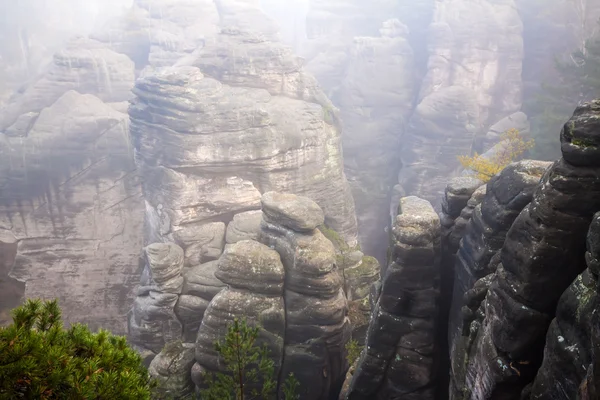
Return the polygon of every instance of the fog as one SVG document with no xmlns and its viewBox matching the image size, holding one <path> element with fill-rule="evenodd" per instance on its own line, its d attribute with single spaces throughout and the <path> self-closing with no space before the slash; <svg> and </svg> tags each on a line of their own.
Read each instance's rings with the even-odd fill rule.
<svg viewBox="0 0 600 400">
<path fill-rule="evenodd" d="M 3 0 L 0 4 L 0 326 L 11 323 L 10 310 L 29 298 L 58 298 L 66 325 L 79 322 L 126 337 L 177 399 L 202 386 L 200 372 L 220 369 L 212 347 L 236 317 L 264 324 L 261 339 L 270 349 L 280 385 L 290 371 L 301 379 L 301 400 L 337 398 L 342 389 L 353 399 L 387 399 L 408 391 L 427 399 L 456 399 L 462 389 L 472 390 L 472 399 L 508 398 L 528 385 L 538 394 L 555 367 L 540 356 L 561 295 L 584 269 L 585 238 L 596 207 L 595 185 L 597 146 L 596 106 L 583 105 L 600 96 L 600 1 L 592 0 Z M 576 266 L 547 278 L 554 286 L 547 305 L 537 292 L 495 295 L 507 303 L 495 308 L 480 306 L 490 287 L 505 289 L 496 270 L 502 262 L 523 261 L 509 272 L 518 290 L 539 285 L 538 261 L 557 258 L 545 244 L 561 242 Z M 507 330 L 530 323 L 536 328 L 513 334 L 536 351 L 507 351 L 504 337 L 482 322 L 484 313 L 488 321 L 507 321 Z M 473 365 L 490 367 L 489 355 L 497 354 L 505 371 L 519 369 L 506 386 L 494 372 L 482 377 Z M 366 352 L 346 382 L 348 342 Z M 480 345 L 494 347 L 487 355 L 464 350 L 469 332 Z M 166 350 L 175 342 L 183 361 L 170 371 L 173 354 Z M 466 388 L 468 374 L 483 382 L 478 388 Z M 587 359 L 566 361 L 583 369 Z M 554 181 L 578 183 L 554 189 Z M 518 314 L 523 301 L 530 314 Z M 582 216 L 573 210 L 579 198 Z M 523 245 L 514 244 L 521 229 Z M 592 329 L 579 320 L 577 329 Z M 551 164 L 566 154 L 563 164 Z"/>
</svg>

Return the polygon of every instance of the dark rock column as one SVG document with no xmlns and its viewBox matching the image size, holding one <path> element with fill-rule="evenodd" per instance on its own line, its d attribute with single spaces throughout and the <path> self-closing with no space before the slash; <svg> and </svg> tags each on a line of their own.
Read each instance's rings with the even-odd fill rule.
<svg viewBox="0 0 600 400">
<path fill-rule="evenodd" d="M 462 364 L 458 360 L 463 358 L 458 354 L 464 352 L 462 345 L 455 342 L 460 340 L 463 322 L 461 308 L 464 304 L 463 297 L 473 286 L 476 281 L 494 272 L 496 267 L 490 262 L 495 253 L 501 249 L 508 230 L 521 211 L 532 200 L 533 192 L 546 168 L 550 163 L 527 160 L 511 164 L 487 184 L 487 192 L 480 206 L 475 207 L 468 223 L 464 229 L 464 235 L 461 240 L 456 259 L 452 305 L 449 320 L 449 340 L 453 363 L 453 377 L 461 376 Z"/>
<path fill-rule="evenodd" d="M 361 356 L 347 395 L 348 400 L 399 399 L 433 399 L 435 391 L 435 369 L 436 365 L 435 344 L 435 333 L 439 291 L 440 223 L 438 216 L 429 202 L 415 197 L 401 198 L 400 209 L 393 230 L 394 241 L 393 260 L 387 269 L 383 278 L 381 291 L 368 330 L 366 347 Z"/>
<path fill-rule="evenodd" d="M 537 368 L 541 361 L 544 338 L 561 294 L 585 268 L 584 256 L 587 230 L 593 215 L 600 207 L 600 102 L 596 101 L 579 106 L 561 133 L 561 139 L 563 158 L 546 171 L 529 204 L 519 215 L 508 232 L 499 257 L 500 264 L 490 284 L 486 299 L 482 306 L 483 321 L 472 322 L 469 333 L 472 340 L 464 382 L 459 382 L 453 398 L 470 399 L 517 398 L 524 387 L 534 379 Z"/>
<path fill-rule="evenodd" d="M 546 336 L 546 344 L 543 362 L 534 381 L 530 396 L 530 400 L 581 399 L 597 399 L 600 394 L 600 379 L 598 367 L 600 366 L 600 342 L 598 312 L 600 308 L 600 298 L 598 290 L 598 275 L 600 271 L 600 213 L 596 213 L 588 234 L 586 258 L 588 268 L 574 281 L 561 297 L 556 313 L 556 317 L 552 322 Z"/>
</svg>

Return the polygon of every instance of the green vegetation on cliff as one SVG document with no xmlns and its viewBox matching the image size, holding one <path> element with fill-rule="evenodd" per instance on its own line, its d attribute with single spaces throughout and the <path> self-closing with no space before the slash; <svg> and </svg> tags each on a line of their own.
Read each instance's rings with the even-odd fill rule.
<svg viewBox="0 0 600 400">
<path fill-rule="evenodd" d="M 241 400 L 258 398 L 267 400 L 276 398 L 276 387 L 274 361 L 268 357 L 268 350 L 266 346 L 261 347 L 257 345 L 260 329 L 248 325 L 247 321 L 235 319 L 233 323 L 229 325 L 224 340 L 215 343 L 215 348 L 223 362 L 226 372 L 213 374 L 209 373 L 204 375 L 206 389 L 201 391 L 200 396 L 201 400 Z M 283 400 L 297 399 L 296 393 L 299 383 L 291 373 L 282 385 Z"/>
<path fill-rule="evenodd" d="M 28 300 L 24 305 L 13 310 L 13 323 L 6 327 L 0 328 L 0 399 L 7 399 L 143 399 L 150 399 L 153 385 L 140 356 L 128 346 L 125 337 L 115 336 L 104 330 L 92 334 L 87 326 L 76 324 L 68 329 L 63 328 L 60 309 L 57 301 Z"/>
</svg>

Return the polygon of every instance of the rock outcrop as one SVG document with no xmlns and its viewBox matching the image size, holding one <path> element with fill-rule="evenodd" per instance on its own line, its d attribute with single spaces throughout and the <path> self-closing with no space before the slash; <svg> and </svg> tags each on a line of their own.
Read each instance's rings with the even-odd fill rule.
<svg viewBox="0 0 600 400">
<path fill-rule="evenodd" d="M 552 322 L 546 336 L 546 346 L 544 352 L 544 359 L 529 394 L 531 400 L 548 399 L 595 399 L 600 395 L 600 382 L 598 374 L 600 365 L 600 330 L 598 310 L 600 306 L 598 275 L 600 271 L 600 213 L 596 213 L 588 232 L 586 257 L 587 269 L 578 276 L 561 297 L 556 312 L 556 317 Z"/>
<path fill-rule="evenodd" d="M 71 40 L 66 47 L 55 54 L 52 62 L 45 73 L 40 76 L 21 93 L 17 93 L 0 113 L 0 131 L 10 136 L 25 136 L 42 109 L 52 106 L 62 95 L 71 90 L 84 94 L 92 94 L 107 103 L 116 103 L 126 101 L 131 98 L 131 90 L 135 79 L 133 62 L 126 56 L 112 51 L 99 42 L 89 39 L 82 39 Z"/>
<path fill-rule="evenodd" d="M 414 197 L 406 197 L 401 200 L 398 214 L 393 230 L 394 238 L 391 263 L 385 272 L 367 335 L 366 343 L 347 394 L 347 399 L 434 399 L 436 380 L 436 328 L 439 294 L 440 226 L 439 217 L 427 201 Z"/>
<path fill-rule="evenodd" d="M 463 366 L 465 373 L 454 370 L 454 383 L 451 395 L 453 399 L 510 398 L 519 397 L 524 387 L 532 382 L 541 361 L 545 335 L 561 295 L 585 268 L 586 232 L 594 214 L 600 207 L 600 168 L 598 148 L 600 128 L 599 119 L 600 102 L 596 101 L 579 107 L 561 132 L 561 139 L 563 158 L 552 165 L 544 174 L 540 184 L 535 191 L 531 202 L 518 216 L 508 231 L 500 252 L 491 262 L 497 265 L 496 272 L 475 288 L 485 300 L 475 314 L 475 319 L 466 330 L 466 357 Z M 557 315 L 564 315 L 560 308 Z"/>
<path fill-rule="evenodd" d="M 300 383 L 300 397 L 308 399 L 328 399 L 340 391 L 347 368 L 345 345 L 350 336 L 350 322 L 347 316 L 348 308 L 342 285 L 343 281 L 336 265 L 335 251 L 333 245 L 317 228 L 321 221 L 306 218 L 301 225 L 305 228 L 299 231 L 291 227 L 290 220 L 301 214 L 309 200 L 298 197 L 294 200 L 290 198 L 288 212 L 283 212 L 284 207 L 272 208 L 268 199 L 274 197 L 266 193 L 263 199 L 263 218 L 259 240 L 279 252 L 285 271 L 285 344 L 281 376 L 287 377 L 292 371 Z"/>
<path fill-rule="evenodd" d="M 324 223 L 323 211 L 313 201 L 301 196 L 269 192 L 262 196 L 263 217 L 258 238 L 262 243 L 252 240 L 241 240 L 227 246 L 219 261 L 215 276 L 228 286 L 213 298 L 205 312 L 197 336 L 195 348 L 196 363 L 192 369 L 192 378 L 198 387 L 204 387 L 203 373 L 222 371 L 223 366 L 214 347 L 215 341 L 222 339 L 229 325 L 237 317 L 260 327 L 259 345 L 266 344 L 275 365 L 275 374 L 282 382 L 292 371 L 300 383 L 300 397 L 308 399 L 328 399 L 340 389 L 347 367 L 345 359 L 345 345 L 350 336 L 347 301 L 342 286 L 342 279 L 337 268 L 334 246 L 317 228 Z"/>
<path fill-rule="evenodd" d="M 243 41 L 249 34 L 225 29 L 214 44 L 203 49 L 191 63 L 197 66 L 183 66 L 164 70 L 138 81 L 134 90 L 137 96 L 130 109 L 131 131 L 138 154 L 138 162 L 145 180 L 149 241 L 177 240 L 177 236 L 193 238 L 198 230 L 208 223 L 229 222 L 235 214 L 260 208 L 260 194 L 272 190 L 304 194 L 315 199 L 325 211 L 325 222 L 351 242 L 356 242 L 356 221 L 353 202 L 342 168 L 339 131 L 326 121 L 328 107 L 313 102 L 322 96 L 313 80 L 304 91 L 299 90 L 305 75 L 296 64 L 286 65 L 295 59 L 290 53 L 281 53 L 279 45 L 263 40 Z M 280 69 L 270 70 L 269 58 L 279 54 Z M 257 53 L 251 58 L 243 58 L 246 53 L 240 49 Z M 253 64 L 250 71 L 243 65 Z M 281 74 L 291 67 L 293 72 Z"/>
<path fill-rule="evenodd" d="M 384 262 L 387 243 L 383 229 L 389 225 L 388 209 L 390 188 L 397 182 L 397 171 L 400 166 L 398 156 L 401 146 L 401 140 L 408 118 L 412 112 L 413 103 L 417 90 L 416 68 L 413 50 L 408 39 L 408 28 L 396 19 L 383 22 L 379 37 L 356 37 L 349 51 L 348 65 L 343 76 L 338 103 L 344 128 L 343 133 L 344 163 L 356 204 L 361 246 L 368 253 Z"/>
<path fill-rule="evenodd" d="M 205 387 L 203 380 L 203 373 L 223 371 L 223 365 L 219 360 L 219 356 L 214 347 L 215 342 L 222 339 L 227 330 L 227 326 L 233 323 L 234 319 L 244 319 L 251 325 L 260 326 L 258 346 L 266 345 L 269 350 L 269 357 L 274 361 L 275 377 L 282 376 L 280 372 L 284 355 L 284 340 L 286 336 L 286 303 L 284 303 L 284 283 L 285 273 L 280 256 L 276 251 L 260 243 L 250 240 L 243 240 L 228 247 L 219 261 L 218 269 L 215 275 L 228 286 L 211 301 L 206 311 L 196 339 L 195 352 L 195 364 L 192 370 L 192 377 L 196 385 L 201 388 Z"/>
<path fill-rule="evenodd" d="M 77 322 L 87 323 L 93 328 L 103 327 L 117 333 L 125 333 L 126 321 L 124 317 L 134 296 L 133 290 L 139 278 L 138 262 L 142 241 L 142 200 L 129 140 L 127 115 L 119 112 L 93 94 L 83 94 L 67 89 L 77 87 L 75 76 L 86 77 L 88 83 L 80 85 L 97 94 L 100 86 L 88 85 L 89 81 L 97 82 L 91 60 L 105 53 L 78 49 L 81 59 L 73 58 L 73 71 L 67 72 L 66 50 L 54 59 L 62 61 L 50 68 L 51 72 L 25 91 L 3 114 L 3 123 L 12 125 L 0 134 L 0 229 L 10 233 L 19 249 L 10 262 L 10 276 L 24 284 L 24 297 L 58 298 L 68 323 Z M 133 72 L 119 70 L 128 63 L 117 55 L 115 65 L 107 58 L 113 77 L 124 76 L 132 83 Z M 125 82 L 115 78 L 114 95 L 123 89 L 120 95 L 125 96 Z M 120 99 L 106 93 L 105 99 Z"/>
<path fill-rule="evenodd" d="M 523 55 L 522 24 L 513 1 L 489 2 L 461 1 L 436 2 L 434 17 L 429 29 L 429 52 L 428 71 L 422 84 L 419 102 L 410 121 L 407 134 L 403 140 L 403 149 L 401 153 L 402 166 L 399 176 L 399 183 L 406 194 L 422 196 L 437 208 L 450 173 L 459 167 L 457 156 L 470 153 L 474 141 L 483 129 L 519 110 L 521 105 L 521 64 Z M 490 45 L 498 50 L 489 52 Z"/>
</svg>

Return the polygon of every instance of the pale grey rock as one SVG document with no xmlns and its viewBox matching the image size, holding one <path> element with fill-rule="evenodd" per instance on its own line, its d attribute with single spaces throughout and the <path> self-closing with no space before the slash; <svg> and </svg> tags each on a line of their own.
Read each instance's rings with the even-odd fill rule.
<svg viewBox="0 0 600 400">
<path fill-rule="evenodd" d="M 437 208 L 448 178 L 457 172 L 460 166 L 457 156 L 470 154 L 474 143 L 480 140 L 489 126 L 521 109 L 521 79 L 523 52 L 522 23 L 514 1 L 487 2 L 477 0 L 436 2 L 432 23 L 429 28 L 427 73 L 422 83 L 419 102 L 409 124 L 408 133 L 404 140 L 401 154 L 402 168 L 399 175 L 399 182 L 407 194 L 421 196 L 430 201 Z"/>
<path fill-rule="evenodd" d="M 23 120 L 21 116 L 28 113 L 38 113 L 56 102 L 62 95 L 71 90 L 75 90 L 83 94 L 92 94 L 104 101 L 111 102 L 125 101 L 131 98 L 131 89 L 134 83 L 134 64 L 127 56 L 115 52 L 105 47 L 102 43 L 89 39 L 77 39 L 70 42 L 65 48 L 54 55 L 52 64 L 21 93 L 16 94 L 6 106 L 0 111 L 0 132 L 8 130 L 15 132 L 23 132 Z M 14 123 L 18 125 L 11 128 Z"/>
<path fill-rule="evenodd" d="M 318 229 L 311 232 L 299 232 L 264 219 L 261 228 L 260 241 L 277 251 L 280 255 L 285 271 L 285 307 L 286 327 L 285 332 L 286 344 L 284 348 L 285 354 L 281 377 L 293 373 L 300 383 L 299 393 L 302 398 L 327 399 L 341 387 L 347 367 L 344 346 L 350 336 L 347 301 L 342 288 L 343 281 L 335 263 L 336 253 L 333 245 Z M 296 199 L 302 205 L 303 199 Z"/>
<path fill-rule="evenodd" d="M 356 242 L 356 220 L 354 216 L 354 205 L 342 171 L 339 133 L 335 127 L 325 122 L 323 109 L 320 105 L 281 96 L 272 96 L 263 89 L 228 86 L 205 76 L 193 66 L 165 70 L 138 81 L 134 91 L 137 96 L 130 109 L 131 129 L 139 155 L 142 172 L 149 183 L 145 189 L 151 230 L 150 237 L 157 239 L 179 229 L 189 229 L 188 225 L 207 223 L 217 218 L 230 220 L 234 214 L 260 208 L 260 194 L 258 188 L 265 192 L 272 190 L 290 191 L 313 198 L 325 210 L 325 220 L 351 242 Z"/>
<path fill-rule="evenodd" d="M 228 224 L 226 234 L 226 240 L 227 244 L 233 244 L 243 240 L 257 240 L 260 229 L 260 225 L 262 220 L 262 212 L 259 210 L 255 210 L 242 213 L 236 214 L 231 222 Z"/>
<path fill-rule="evenodd" d="M 211 262 L 193 267 L 184 269 L 184 278 L 185 280 L 182 294 L 187 294 L 201 297 L 208 301 L 209 301 L 226 286 L 223 282 L 216 277 L 215 274 L 218 269 L 219 261 L 211 261 Z"/>
<path fill-rule="evenodd" d="M 182 292 L 184 281 L 183 275 L 184 259 L 184 251 L 174 243 L 153 243 L 145 248 L 146 258 L 146 265 L 142 275 L 138 294 L 128 315 L 128 332 L 131 342 L 137 346 L 151 351 L 155 354 L 160 353 L 164 345 L 173 341 L 181 340 L 183 327 L 175 312 L 175 308 Z"/>
<path fill-rule="evenodd" d="M 128 138 L 128 115 L 117 112 L 95 96 L 69 91 L 59 94 L 52 85 L 48 87 L 57 98 L 50 106 L 39 110 L 39 116 L 30 120 L 31 125 L 18 136 L 0 135 L 0 212 L 0 228 L 11 232 L 18 242 L 18 253 L 9 274 L 24 284 L 24 297 L 58 298 L 63 309 L 67 323 L 79 322 L 88 324 L 92 329 L 102 327 L 118 334 L 126 333 L 125 316 L 135 295 L 134 290 L 138 280 L 138 261 L 142 244 L 143 207 L 139 183 Z"/>
<path fill-rule="evenodd" d="M 173 241 L 183 248 L 185 253 L 185 263 L 187 267 L 194 266 L 218 259 L 222 253 L 225 245 L 225 224 L 221 222 L 215 222 L 206 224 L 199 223 L 176 227 L 172 233 Z"/>
<path fill-rule="evenodd" d="M 515 129 L 519 131 L 523 137 L 527 137 L 530 133 L 530 124 L 527 115 L 522 112 L 516 112 L 500 120 L 490 127 L 488 132 L 485 137 L 484 141 L 484 151 L 487 151 L 500 141 L 502 134 L 511 129 Z"/>
<path fill-rule="evenodd" d="M 93 38 L 106 44 L 116 51 L 127 55 L 134 61 L 139 71 L 147 65 L 158 67 L 170 66 L 185 55 L 190 54 L 216 35 L 219 24 L 219 14 L 217 10 L 217 4 L 211 0 L 135 0 L 132 9 L 121 18 L 116 19 L 92 34 Z"/>
<path fill-rule="evenodd" d="M 262 244 L 255 241 L 248 240 L 244 240 L 230 246 L 219 260 L 219 266 L 215 276 L 223 282 L 234 288 L 249 290 L 254 293 L 272 295 L 281 295 L 283 291 L 284 277 L 284 272 L 280 257 L 277 252 Z"/>
<path fill-rule="evenodd" d="M 277 224 L 298 232 L 311 232 L 324 223 L 324 214 L 320 207 L 313 201 L 306 197 L 274 192 L 268 192 L 263 195 L 261 199 L 264 221 Z"/>
<path fill-rule="evenodd" d="M 389 222 L 387 210 L 390 188 L 398 181 L 396 172 L 400 166 L 398 156 L 401 146 L 401 141 L 407 121 L 413 110 L 413 102 L 417 92 L 416 62 L 408 37 L 408 28 L 396 19 L 383 22 L 380 37 L 356 37 L 349 49 L 348 63 L 340 88 L 339 106 L 344 127 L 343 136 L 344 160 L 345 168 L 356 204 L 361 246 L 369 254 L 374 255 L 383 261 L 387 245 L 383 229 Z"/>
</svg>

